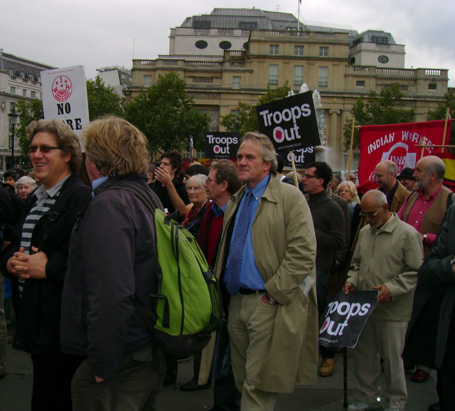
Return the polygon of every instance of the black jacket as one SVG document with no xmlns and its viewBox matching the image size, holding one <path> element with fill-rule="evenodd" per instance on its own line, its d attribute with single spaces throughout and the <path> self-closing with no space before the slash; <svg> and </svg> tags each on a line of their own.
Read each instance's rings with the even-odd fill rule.
<svg viewBox="0 0 455 411">
<path fill-rule="evenodd" d="M 87 355 L 95 375 L 104 378 L 112 377 L 118 368 L 122 354 L 134 352 L 150 343 L 152 339 L 144 322 L 138 316 L 134 308 L 134 299 L 138 299 L 142 304 L 150 304 L 149 296 L 153 290 L 157 262 L 155 226 L 153 216 L 136 194 L 125 190 L 111 189 L 123 181 L 117 178 L 109 178 L 95 189 L 95 197 L 89 206 L 82 220 L 75 225 L 70 247 L 68 269 L 62 299 L 61 338 L 62 351 L 69 354 Z M 132 175 L 122 179 L 135 185 L 147 195 L 157 207 L 162 208 L 158 198 L 146 183 L 146 179 Z"/>
<path fill-rule="evenodd" d="M 31 244 L 45 253 L 48 259 L 45 279 L 30 279 L 25 281 L 24 288 L 17 315 L 17 326 L 14 344 L 15 348 L 34 354 L 56 353 L 60 352 L 59 340 L 60 328 L 61 297 L 67 268 L 69 243 L 73 225 L 79 213 L 84 211 L 91 199 L 91 189 L 81 182 L 75 174 L 71 174 L 62 187 L 56 202 L 47 213 L 43 215 L 36 224 L 32 235 Z M 36 196 L 30 195 L 25 206 L 25 212 L 15 228 L 10 246 L 3 252 L 0 264 L 2 272 L 7 272 L 6 267 L 7 261 L 20 246 L 23 222 L 36 201 Z M 63 207 L 58 216 L 54 211 Z"/>
<path fill-rule="evenodd" d="M 453 233 L 455 226 L 455 205 L 451 205 L 448 210 L 445 219 L 441 225 L 435 244 L 419 271 L 419 278 L 414 297 L 413 310 L 407 333 L 405 349 L 403 354 L 404 358 L 435 369 L 439 368 L 443 361 L 448 361 L 453 374 L 455 371 L 455 274 L 452 270 L 450 263 L 455 254 L 455 237 Z M 443 358 L 449 353 L 447 360 Z"/>
</svg>

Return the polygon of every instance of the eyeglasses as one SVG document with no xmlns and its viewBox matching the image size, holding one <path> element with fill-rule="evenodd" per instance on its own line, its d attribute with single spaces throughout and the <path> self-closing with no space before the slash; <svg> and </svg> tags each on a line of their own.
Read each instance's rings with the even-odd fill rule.
<svg viewBox="0 0 455 411">
<path fill-rule="evenodd" d="M 376 217 L 377 213 L 379 212 L 381 208 L 380 208 L 375 212 L 365 212 L 367 213 L 361 212 L 360 211 L 359 216 L 364 217 L 369 217 L 371 218 Z"/>
<path fill-rule="evenodd" d="M 313 178 L 318 179 L 319 179 L 319 177 L 312 175 L 308 174 L 304 174 L 304 176 L 302 177 L 309 179 Z"/>
<path fill-rule="evenodd" d="M 44 145 L 38 146 L 34 145 L 30 145 L 28 149 L 29 154 L 30 153 L 34 153 L 39 149 L 41 153 L 46 154 L 50 152 L 51 150 L 60 149 L 62 148 L 58 147 L 54 147 L 49 145 Z"/>
<path fill-rule="evenodd" d="M 186 191 L 190 192 L 191 191 L 197 191 L 203 189 L 202 187 L 186 187 Z"/>
</svg>

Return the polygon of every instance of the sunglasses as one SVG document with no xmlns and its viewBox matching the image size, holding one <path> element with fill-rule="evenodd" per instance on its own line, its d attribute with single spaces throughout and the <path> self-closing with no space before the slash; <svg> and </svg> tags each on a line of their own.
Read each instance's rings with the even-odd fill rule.
<svg viewBox="0 0 455 411">
<path fill-rule="evenodd" d="M 49 145 L 44 145 L 38 146 L 34 145 L 30 145 L 28 149 L 29 154 L 30 153 L 34 153 L 39 149 L 41 153 L 46 154 L 50 152 L 51 150 L 60 149 L 62 148 L 58 147 L 54 147 Z"/>
</svg>

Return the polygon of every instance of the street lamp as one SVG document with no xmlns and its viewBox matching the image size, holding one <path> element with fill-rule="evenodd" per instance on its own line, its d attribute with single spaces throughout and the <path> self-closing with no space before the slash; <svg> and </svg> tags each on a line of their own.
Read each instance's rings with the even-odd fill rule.
<svg viewBox="0 0 455 411">
<path fill-rule="evenodd" d="M 10 123 L 12 127 L 12 142 L 11 149 L 12 153 L 11 168 L 14 168 L 14 149 L 15 129 L 17 121 L 19 115 L 15 110 L 15 106 L 13 106 L 11 111 L 8 115 L 10 119 Z"/>
</svg>

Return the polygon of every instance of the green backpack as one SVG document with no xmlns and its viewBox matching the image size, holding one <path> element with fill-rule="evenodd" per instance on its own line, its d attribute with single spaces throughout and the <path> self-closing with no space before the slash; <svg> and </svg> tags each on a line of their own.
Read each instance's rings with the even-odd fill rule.
<svg viewBox="0 0 455 411">
<path fill-rule="evenodd" d="M 206 259 L 195 238 L 187 229 L 176 222 L 170 215 L 166 215 L 162 210 L 156 209 L 148 195 L 132 185 L 122 182 L 120 186 L 111 187 L 110 189 L 123 189 L 134 193 L 147 207 L 154 217 L 156 231 L 158 263 L 155 272 L 155 288 L 152 294 L 150 307 L 142 304 L 135 298 L 134 304 L 136 313 L 145 321 L 148 326 L 149 331 L 156 339 L 169 355 L 179 358 L 183 358 L 200 351 L 207 345 L 211 337 L 211 333 L 224 321 L 223 307 L 219 285 Z"/>
</svg>

